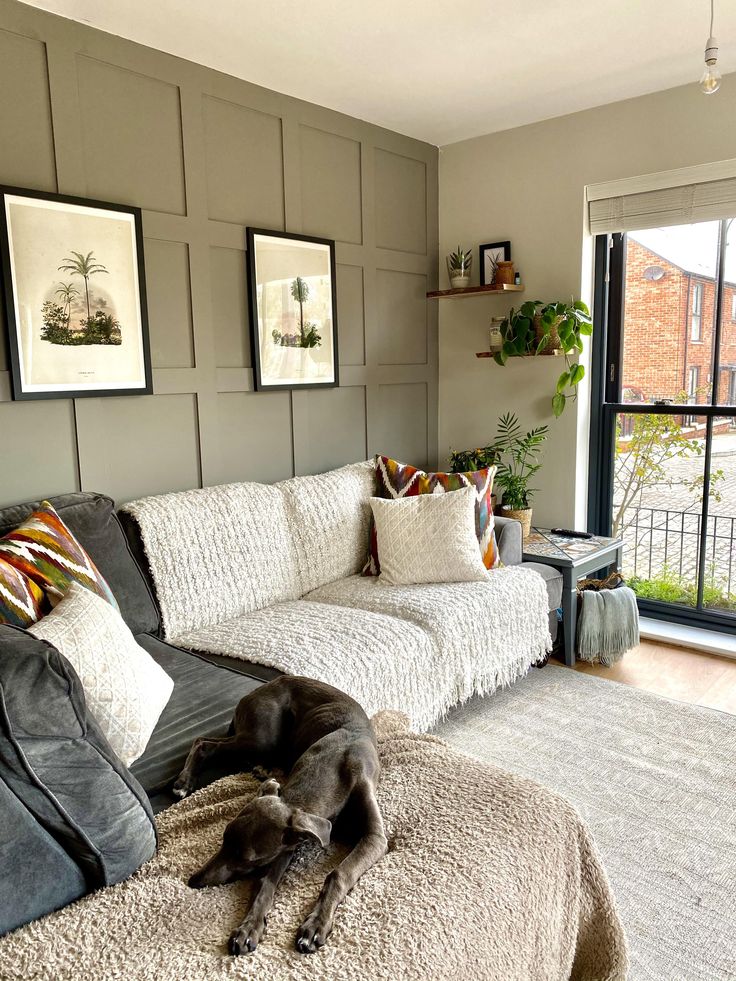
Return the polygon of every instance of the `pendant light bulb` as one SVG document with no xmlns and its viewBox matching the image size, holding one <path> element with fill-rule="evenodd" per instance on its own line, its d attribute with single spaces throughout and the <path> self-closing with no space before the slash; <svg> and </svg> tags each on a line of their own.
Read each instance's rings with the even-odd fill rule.
<svg viewBox="0 0 736 981">
<path fill-rule="evenodd" d="M 715 93 L 719 90 L 722 76 L 716 65 L 712 66 L 707 66 L 700 80 L 701 91 L 706 95 L 710 95 Z"/>
<path fill-rule="evenodd" d="M 705 69 L 700 80 L 700 87 L 702 92 L 707 95 L 713 94 L 719 90 L 722 76 L 717 66 L 718 52 L 718 44 L 716 39 L 713 35 L 714 13 L 714 0 L 710 0 L 710 35 L 706 44 L 704 53 Z"/>
</svg>

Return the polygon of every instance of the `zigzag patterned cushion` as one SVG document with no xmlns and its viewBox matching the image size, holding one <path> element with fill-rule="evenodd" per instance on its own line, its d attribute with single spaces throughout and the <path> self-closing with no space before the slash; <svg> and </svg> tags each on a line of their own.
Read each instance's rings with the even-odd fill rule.
<svg viewBox="0 0 736 981">
<path fill-rule="evenodd" d="M 0 558 L 0 623 L 26 628 L 37 621 L 45 611 L 45 596 L 42 589 L 12 565 Z"/>
<path fill-rule="evenodd" d="M 0 561 L 13 567 L 50 597 L 58 599 L 64 595 L 72 582 L 77 582 L 119 609 L 108 584 L 88 554 L 61 519 L 49 501 L 43 501 L 40 508 L 13 530 L 0 539 Z"/>
<path fill-rule="evenodd" d="M 376 456 L 377 497 L 396 499 L 415 495 L 444 493 L 470 487 L 474 489 L 476 497 L 476 532 L 484 565 L 488 570 L 499 564 L 498 550 L 495 535 L 492 502 L 493 481 L 497 467 L 490 467 L 475 472 L 459 473 L 427 472 L 384 456 Z M 363 569 L 363 575 L 374 576 L 380 573 L 375 523 L 371 519 L 370 534 L 370 556 Z"/>
</svg>

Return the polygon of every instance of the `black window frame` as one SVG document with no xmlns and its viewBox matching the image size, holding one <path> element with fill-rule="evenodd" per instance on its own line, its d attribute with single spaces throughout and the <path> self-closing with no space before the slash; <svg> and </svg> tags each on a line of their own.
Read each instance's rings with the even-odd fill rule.
<svg viewBox="0 0 736 981">
<path fill-rule="evenodd" d="M 671 405 L 625 403 L 621 401 L 621 370 L 623 362 L 624 306 L 626 255 L 626 235 L 622 233 L 603 234 L 595 236 L 593 315 L 594 328 L 591 364 L 591 395 L 588 502 L 588 530 L 595 534 L 611 535 L 613 492 L 613 469 L 615 465 L 615 434 L 616 418 L 619 414 L 649 413 L 706 417 L 706 448 L 704 456 L 704 488 L 709 485 L 711 470 L 711 449 L 714 418 L 724 415 L 725 404 L 718 404 L 718 380 L 720 373 L 720 347 L 723 312 L 724 271 L 727 224 L 725 218 L 721 223 L 714 300 L 713 344 L 711 353 L 712 375 L 716 380 L 711 404 L 702 405 L 693 403 Z M 647 599 L 637 598 L 640 613 L 650 618 L 729 633 L 736 634 L 736 615 L 702 606 L 708 535 L 701 535 L 699 546 L 697 606 L 691 607 Z M 702 528 L 707 528 L 709 495 L 704 492 L 701 512 Z M 730 406 L 726 415 L 736 414 L 734 407 Z M 687 308 L 692 317 L 692 307 L 690 303 Z"/>
</svg>

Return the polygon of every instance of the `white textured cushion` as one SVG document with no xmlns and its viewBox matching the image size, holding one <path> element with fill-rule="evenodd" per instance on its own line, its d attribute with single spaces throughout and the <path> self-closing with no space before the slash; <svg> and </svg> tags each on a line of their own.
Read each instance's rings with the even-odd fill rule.
<svg viewBox="0 0 736 981">
<path fill-rule="evenodd" d="M 289 523 L 297 553 L 302 594 L 322 585 L 359 572 L 367 557 L 370 514 L 369 500 L 376 492 L 375 466 L 371 460 L 346 466 L 320 475 L 295 477 L 277 484 L 285 496 Z"/>
<path fill-rule="evenodd" d="M 395 585 L 486 580 L 487 572 L 479 552 L 475 526 L 475 490 L 469 487 L 446 493 L 420 495 L 392 500 L 372 498 L 370 502 L 375 522 L 378 553 L 381 571 L 380 581 Z"/>
<path fill-rule="evenodd" d="M 237 483 L 146 498 L 125 505 L 124 510 L 132 514 L 138 523 L 160 606 L 166 638 L 253 611 L 274 603 L 298 598 L 302 592 L 294 545 L 287 520 L 285 496 L 280 488 L 256 483 Z"/>
<path fill-rule="evenodd" d="M 28 630 L 36 636 L 49 642 L 61 652 L 73 666 L 81 681 L 88 706 L 116 754 L 128 767 L 143 753 L 153 730 L 173 690 L 173 681 L 159 665 L 137 643 L 119 613 L 109 603 L 74 581 L 54 610 Z"/>
</svg>

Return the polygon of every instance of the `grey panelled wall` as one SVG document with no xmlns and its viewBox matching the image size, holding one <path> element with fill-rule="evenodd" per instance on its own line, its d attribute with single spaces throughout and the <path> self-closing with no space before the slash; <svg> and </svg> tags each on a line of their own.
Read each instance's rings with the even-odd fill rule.
<svg viewBox="0 0 736 981">
<path fill-rule="evenodd" d="M 437 442 L 437 309 L 424 295 L 437 286 L 437 149 L 351 118 L 264 89 L 9 0 L 0 0 L 0 183 L 139 205 L 143 213 L 154 386 L 154 396 L 11 403 L 5 342 L 0 343 L 0 504 L 76 489 L 100 490 L 121 501 L 146 494 L 242 479 L 269 481 L 323 470 L 382 451 L 421 465 L 435 463 Z M 247 224 L 336 239 L 340 372 L 340 389 L 269 393 L 253 393 L 245 278 L 244 229 Z"/>
</svg>

